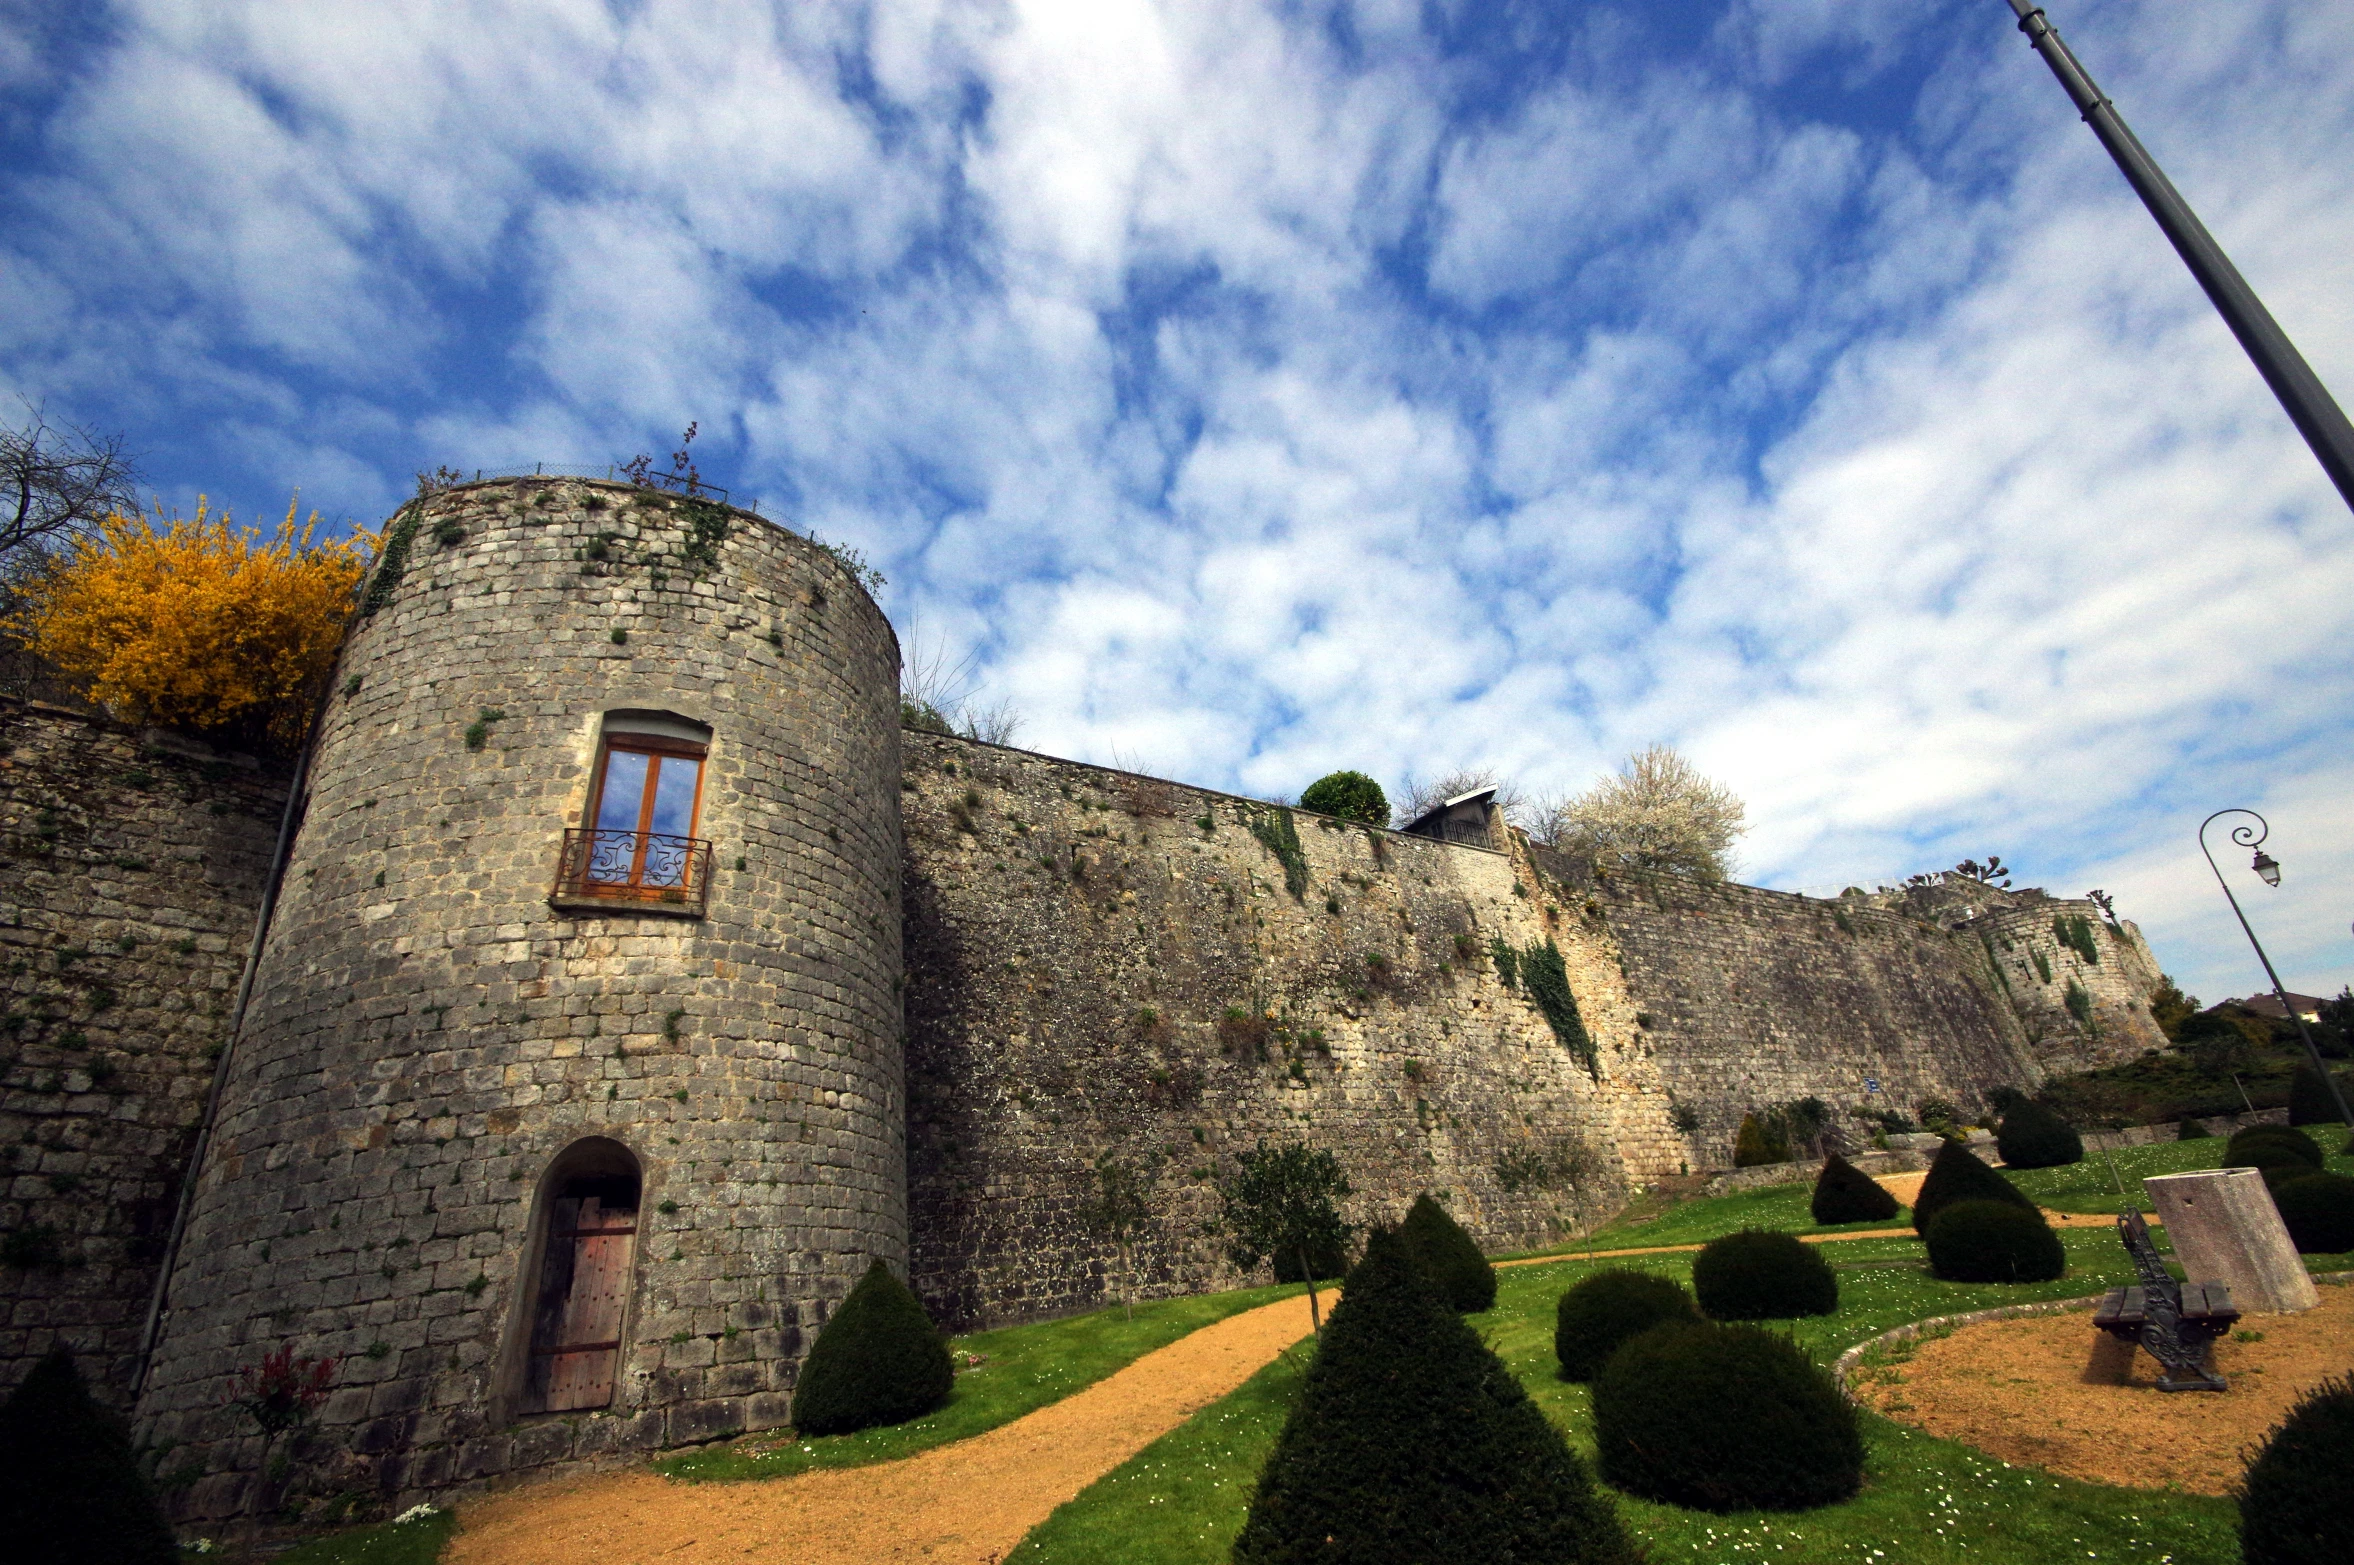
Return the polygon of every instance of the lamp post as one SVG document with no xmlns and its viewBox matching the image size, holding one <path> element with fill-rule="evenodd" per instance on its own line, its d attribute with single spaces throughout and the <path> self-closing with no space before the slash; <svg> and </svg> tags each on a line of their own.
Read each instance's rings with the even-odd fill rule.
<svg viewBox="0 0 2354 1565">
<path fill-rule="evenodd" d="M 2252 810 L 2230 808 L 2212 814 L 2199 826 L 2199 844 L 2243 929 L 2256 952 L 2284 1012 L 2297 1029 L 2308 1056 L 2338 1112 L 2340 1122 L 2354 1128 L 2354 1120 L 2334 1074 L 2326 1066 L 2306 1022 L 2289 1002 L 2280 980 L 2208 848 L 2204 834 L 2213 821 L 2229 814 L 2247 815 L 2256 825 L 2241 824 L 2229 832 L 2232 843 L 2254 851 L 2250 868 L 2270 887 L 2277 887 L 2281 879 L 2281 865 L 2261 849 L 2269 828 L 2263 817 Z"/>
<path fill-rule="evenodd" d="M 2348 505 L 2354 507 L 2354 426 L 2217 242 L 2064 43 L 2034 0 L 2010 0 L 2022 31 L 2062 85 L 2245 350 Z"/>
</svg>

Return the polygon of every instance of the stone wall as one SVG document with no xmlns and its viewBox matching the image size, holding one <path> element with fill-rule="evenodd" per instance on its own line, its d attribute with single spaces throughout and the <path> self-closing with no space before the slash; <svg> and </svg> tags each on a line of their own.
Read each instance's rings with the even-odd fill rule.
<svg viewBox="0 0 2354 1565">
<path fill-rule="evenodd" d="M 76 1355 L 100 1397 L 124 1402 L 163 1247 L 240 975 L 282 812 L 284 780 L 251 759 L 57 708 L 0 698 L 0 1178 L 0 1391 L 13 1385 L 39 1356 L 61 1343 Z"/>
<path fill-rule="evenodd" d="M 1077 1309 L 1116 1297 L 1125 1280 L 1113 1247 L 1086 1219 L 1107 1157 L 1145 1174 L 1155 1216 L 1132 1259 L 1143 1295 L 1179 1293 L 1243 1281 L 1203 1227 L 1217 1212 L 1213 1181 L 1258 1142 L 1308 1138 L 1335 1151 L 1353 1185 L 1356 1221 L 1394 1221 L 1419 1190 L 1434 1189 L 1491 1249 L 1537 1244 L 1614 1198 L 1625 1177 L 1673 1171 L 1680 1156 L 1648 1038 L 1637 1028 L 1606 937 L 1533 889 L 1527 865 L 1503 853 L 1292 814 L 1302 881 L 1252 829 L 1279 830 L 1280 812 L 1247 800 L 941 735 L 908 734 L 904 784 L 912 1279 L 939 1317 L 963 1327 Z M 1520 991 L 1499 981 L 1489 942 L 1523 947 L 1555 938 L 1597 1054 L 1592 1074 Z M 1594 1156 L 1578 1190 L 1560 1174 L 1561 1155 L 1584 1147 Z"/>
<path fill-rule="evenodd" d="M 1595 877 L 1586 866 L 1539 850 L 1537 857 L 1563 900 L 1584 904 L 1614 938 L 1638 1021 L 1654 1048 L 1661 1081 L 1693 1123 L 1687 1155 L 1693 1169 L 1728 1167 L 1742 1115 L 1811 1095 L 1851 1115 L 1877 1108 L 1911 1115 L 1920 1099 L 1936 1097 L 1975 1107 L 1996 1084 L 2031 1088 L 2043 1075 L 2027 1032 L 2009 1006 L 1977 938 L 1851 898 L 1828 901 L 1745 886 L 1630 874 Z M 1866 1134 L 1862 1120 L 1847 1118 L 1850 1139 Z"/>
<path fill-rule="evenodd" d="M 874 1255 L 902 1264 L 906 1243 L 899 1014 L 897 643 L 871 599 L 829 553 L 758 518 L 608 483 L 527 480 L 463 486 L 398 516 L 343 657 L 247 1025 L 235 1048 L 140 1414 L 148 1437 L 179 1441 L 207 1473 L 180 1497 L 187 1519 L 247 1509 L 260 1443 L 222 1408 L 234 1373 L 274 1348 L 342 1357 L 309 1481 L 396 1496 L 575 1458 L 668 1445 L 783 1421 L 806 1338 Z M 636 1257 L 613 1405 L 597 1413 L 515 1418 L 549 1172 L 564 1149 L 593 1136 L 622 1144 L 643 1174 Z M 665 916 L 663 908 L 561 911 L 550 900 L 564 829 L 581 825 L 604 713 L 664 711 L 711 728 L 698 835 L 716 844 L 706 917 Z"/>
</svg>

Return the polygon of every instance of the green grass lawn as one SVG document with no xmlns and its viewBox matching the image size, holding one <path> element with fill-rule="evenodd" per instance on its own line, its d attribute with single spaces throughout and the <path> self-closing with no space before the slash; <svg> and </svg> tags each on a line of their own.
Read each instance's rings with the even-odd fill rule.
<svg viewBox="0 0 2354 1565">
<path fill-rule="evenodd" d="M 2236 1511 L 2226 1500 L 2081 1483 L 2021 1468 L 1867 1413 L 1867 1483 L 1855 1500 L 1809 1513 L 1713 1515 L 1617 1496 L 1622 1513 L 1660 1565 L 1751 1560 L 1916 1565 L 1982 1560 L 2048 1565 L 2099 1559 L 2226 1565 L 2237 1562 Z M 1303 1371 L 1295 1352 L 1095 1484 L 1033 1532 L 1010 1559 L 1020 1565 L 1205 1565 L 1223 1561 L 1242 1524 L 1258 1471 L 1282 1426 Z M 2085 1296 L 2133 1279 L 2123 1248 L 2105 1228 L 2065 1231 L 2070 1273 L 2054 1282 L 2020 1286 L 1947 1284 L 1928 1275 L 1912 1238 L 1847 1240 L 1825 1254 L 1839 1270 L 1842 1306 L 1835 1315 L 1788 1323 L 1792 1336 L 1822 1362 L 1897 1325 L 1996 1305 Z M 1553 1307 L 1561 1292 L 1595 1269 L 1626 1265 L 1689 1281 L 1689 1253 L 1589 1263 L 1581 1257 L 1499 1270 L 1498 1304 L 1472 1321 L 1577 1449 L 1592 1456 L 1589 1393 L 1557 1379 L 1552 1346 Z M 1780 1225 L 1808 1232 L 1804 1186 L 1689 1202 L 1640 1229 L 1638 1243 L 1686 1243 L 1796 1214 Z M 2203 1143 L 2120 1152 L 2127 1178 L 2203 1165 L 2180 1160 Z M 2055 1169 L 2024 1176 L 2064 1192 L 2089 1169 Z M 2352 1256 L 2306 1258 L 2316 1272 L 2354 1267 Z"/>
<path fill-rule="evenodd" d="M 431 1516 L 405 1522 L 388 1522 L 368 1527 L 351 1529 L 305 1542 L 270 1557 L 273 1565 L 434 1565 L 455 1530 L 455 1513 L 445 1508 Z M 192 1561 L 205 1557 L 183 1551 L 183 1558 Z"/>
</svg>

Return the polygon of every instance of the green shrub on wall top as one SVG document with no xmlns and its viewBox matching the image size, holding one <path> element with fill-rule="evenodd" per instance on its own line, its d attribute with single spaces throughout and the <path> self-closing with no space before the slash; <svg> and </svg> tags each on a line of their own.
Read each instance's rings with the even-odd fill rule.
<svg viewBox="0 0 2354 1565">
<path fill-rule="evenodd" d="M 1289 1565 L 1309 1561 L 1415 1562 L 1419 1565 L 1491 1565 L 1501 1561 L 1544 1561 L 1551 1565 L 1633 1565 L 1639 1556 L 1588 1471 L 1509 1371 L 1436 1292 L 1398 1234 L 1375 1233 L 1318 1342 L 1304 1385 L 1260 1475 L 1231 1557 L 1236 1565 Z"/>
<path fill-rule="evenodd" d="M 795 1430 L 806 1435 L 842 1434 L 873 1426 L 900 1423 L 937 1408 L 952 1391 L 954 1371 L 948 1348 L 913 1293 L 877 1258 L 822 1330 L 800 1372 L 792 1408 Z"/>
<path fill-rule="evenodd" d="M 1377 826 L 1387 826 L 1391 809 L 1380 785 L 1368 775 L 1352 769 L 1331 772 L 1319 779 L 1300 795 L 1300 808 L 1333 817 Z"/>
<path fill-rule="evenodd" d="M 1703 1312 L 1715 1320 L 1785 1319 L 1834 1313 L 1839 1302 L 1836 1275 L 1815 1248 L 1786 1233 L 1748 1229 L 1707 1243 L 1693 1260 L 1693 1289 Z"/>
<path fill-rule="evenodd" d="M 1861 1487 L 1863 1449 L 1854 1409 L 1827 1372 L 1781 1333 L 1750 1325 L 1664 1323 L 1627 1342 L 1608 1361 L 1593 1389 L 1593 1407 L 1599 1471 L 1610 1485 L 1653 1500 L 1712 1511 L 1807 1509 L 1851 1498 Z"/>
<path fill-rule="evenodd" d="M 2060 1240 L 2040 1213 L 1998 1200 L 1968 1199 L 1948 1203 L 1939 1210 L 1924 1235 L 1933 1274 L 1942 1279 L 1959 1282 L 2015 1283 L 2055 1279 L 2066 1273 L 2066 1255 Z"/>
<path fill-rule="evenodd" d="M 2051 1109 L 2030 1099 L 2014 1105 L 2002 1120 L 1997 1137 L 1997 1147 L 2004 1163 L 2011 1168 L 2028 1169 L 2071 1165 L 2083 1160 L 2084 1145 L 2077 1131 Z"/>
<path fill-rule="evenodd" d="M 2297 1401 L 2250 1462 L 2236 1495 L 2240 1516 L 2241 1557 L 2245 1565 L 2322 1565 L 2354 1559 L 2354 1376 L 2321 1381 Z"/>
<path fill-rule="evenodd" d="M 181 1556 L 139 1466 L 128 1434 L 117 1417 L 95 1403 L 69 1355 L 56 1349 L 40 1361 L 0 1407 L 0 1550 L 11 1558 L 50 1565 L 169 1565 Z"/>
<path fill-rule="evenodd" d="M 1565 1292 L 1558 1301 L 1555 1344 L 1561 1379 L 1575 1383 L 1593 1382 L 1617 1347 L 1664 1322 L 1697 1322 L 1703 1317 L 1689 1291 L 1671 1279 L 1630 1268 L 1597 1273 Z"/>
<path fill-rule="evenodd" d="M 1916 1232 L 1925 1234 L 1932 1220 L 1943 1207 L 1959 1200 L 1978 1199 L 2005 1201 L 2033 1212 L 2036 1205 L 2005 1178 L 1975 1157 L 1959 1142 L 1949 1141 L 1941 1147 L 1914 1201 L 1912 1219 Z"/>
<path fill-rule="evenodd" d="M 1811 1203 L 1811 1215 L 1817 1224 L 1827 1226 L 1864 1221 L 1885 1221 L 1896 1217 L 1901 1204 L 1879 1183 L 1840 1156 L 1828 1157 L 1817 1180 Z"/>
</svg>

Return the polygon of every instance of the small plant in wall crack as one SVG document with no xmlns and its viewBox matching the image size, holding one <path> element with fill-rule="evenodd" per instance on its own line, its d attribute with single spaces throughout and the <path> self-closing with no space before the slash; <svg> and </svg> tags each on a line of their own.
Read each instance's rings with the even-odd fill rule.
<svg viewBox="0 0 2354 1565">
<path fill-rule="evenodd" d="M 667 1042 L 675 1045 L 681 1040 L 680 1022 L 688 1013 L 683 1007 L 669 1012 L 664 1017 L 663 1034 Z"/>
<path fill-rule="evenodd" d="M 484 749 L 496 723 L 504 720 L 508 716 L 502 708 L 484 707 L 478 709 L 478 718 L 465 729 L 463 735 L 465 747 L 469 752 L 478 752 Z"/>
</svg>

